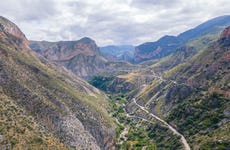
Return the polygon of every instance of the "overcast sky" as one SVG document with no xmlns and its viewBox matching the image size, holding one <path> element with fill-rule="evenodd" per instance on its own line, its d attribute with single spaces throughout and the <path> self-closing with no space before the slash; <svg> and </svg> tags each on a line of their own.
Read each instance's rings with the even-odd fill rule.
<svg viewBox="0 0 230 150">
<path fill-rule="evenodd" d="M 214 17 L 230 14 L 230 0 L 2 0 L 0 6 L 0 15 L 6 17 L 16 23 L 26 35 L 29 40 L 46 40 L 50 41 L 71 40 L 77 40 L 86 36 L 94 39 L 99 46 L 114 44 L 130 44 L 137 45 L 149 41 L 154 41 L 165 35 L 176 35 L 205 21 Z"/>
</svg>

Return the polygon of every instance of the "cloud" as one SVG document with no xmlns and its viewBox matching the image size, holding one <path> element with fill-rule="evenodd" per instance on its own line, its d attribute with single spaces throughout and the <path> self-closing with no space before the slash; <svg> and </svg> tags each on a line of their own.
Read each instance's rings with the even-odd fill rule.
<svg viewBox="0 0 230 150">
<path fill-rule="evenodd" d="M 2 15 L 7 14 L 5 15 L 9 16 L 14 19 L 19 21 L 23 21 L 27 22 L 35 20 L 40 20 L 44 18 L 46 18 L 50 16 L 54 16 L 57 12 L 58 10 L 54 7 L 55 5 L 55 1 L 51 0 L 35 0 L 31 1 L 27 0 L 3 0 L 5 1 L 1 1 L 1 11 L 0 11 Z"/>
<path fill-rule="evenodd" d="M 173 7 L 179 3 L 181 3 L 180 1 L 182 0 L 134 0 L 131 2 L 131 6 L 132 5 L 138 8 L 145 8 L 143 9 L 150 8 L 156 8 L 163 7 L 169 9 L 171 7 Z"/>
<path fill-rule="evenodd" d="M 69 40 L 77 40 L 83 37 L 87 36 L 92 38 L 96 41 L 98 45 L 119 44 L 132 44 L 136 45 L 148 41 L 153 41 L 158 39 L 164 35 L 176 35 L 201 23 L 216 16 L 230 14 L 230 3 L 226 0 L 195 0 L 191 1 L 177 0 L 108 0 L 99 0 L 95 1 L 89 0 L 35 0 L 31 1 L 27 0 L 4 0 L 0 6 L 0 14 L 8 18 L 14 22 L 19 26 L 29 39 L 34 40 L 46 40 L 50 41 Z"/>
</svg>

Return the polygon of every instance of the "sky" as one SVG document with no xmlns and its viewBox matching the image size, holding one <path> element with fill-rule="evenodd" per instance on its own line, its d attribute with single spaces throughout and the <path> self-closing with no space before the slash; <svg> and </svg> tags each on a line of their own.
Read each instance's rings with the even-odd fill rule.
<svg viewBox="0 0 230 150">
<path fill-rule="evenodd" d="M 78 40 L 84 37 L 89 37 L 96 41 L 97 45 L 101 46 L 110 45 L 120 45 L 127 44 L 138 45 L 145 42 L 154 41 L 165 35 L 176 35 L 184 31 L 192 28 L 208 20 L 218 16 L 230 14 L 230 4 L 229 0 L 2 0 L 0 6 L 0 15 L 5 17 L 16 23 L 25 34 L 29 40 L 63 41 L 72 40 Z"/>
</svg>

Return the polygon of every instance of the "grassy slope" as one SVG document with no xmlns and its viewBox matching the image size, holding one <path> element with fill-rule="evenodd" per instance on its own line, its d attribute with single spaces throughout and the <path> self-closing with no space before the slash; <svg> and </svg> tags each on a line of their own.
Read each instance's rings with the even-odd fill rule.
<svg viewBox="0 0 230 150">
<path fill-rule="evenodd" d="M 13 100 L 7 96 L 0 90 L 0 110 L 1 108 L 0 115 L 0 149 L 54 149 L 67 149 L 67 147 L 62 143 L 51 135 L 46 132 L 42 127 L 42 126 L 36 123 L 34 118 L 28 114 L 13 101 L 15 100 Z"/>
</svg>

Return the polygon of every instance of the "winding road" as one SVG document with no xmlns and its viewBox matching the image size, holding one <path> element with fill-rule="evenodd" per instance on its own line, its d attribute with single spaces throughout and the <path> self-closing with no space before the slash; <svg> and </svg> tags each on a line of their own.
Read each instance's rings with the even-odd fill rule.
<svg viewBox="0 0 230 150">
<path fill-rule="evenodd" d="M 133 98 L 133 102 L 142 110 L 144 111 L 151 116 L 161 122 L 166 126 L 169 127 L 167 128 L 173 132 L 173 134 L 177 135 L 181 137 L 180 140 L 183 145 L 185 150 L 189 150 L 191 149 L 187 141 L 184 136 L 180 133 L 172 126 L 162 119 L 155 115 L 149 112 L 145 107 L 140 105 L 137 103 L 135 98 Z M 190 86 L 184 83 L 178 83 L 174 80 L 168 80 L 164 79 L 160 76 L 154 75 L 140 75 L 143 76 L 148 77 L 148 76 L 152 77 L 157 78 L 161 81 L 166 82 L 164 81 L 169 81 L 174 84 L 179 85 L 185 85 Z M 133 115 L 128 114 L 125 110 L 126 114 L 126 117 L 142 119 L 143 120 L 150 123 L 156 123 L 152 121 L 144 118 Z M 125 128 L 121 133 L 119 139 L 124 138 L 124 140 L 128 140 L 127 139 L 125 136 L 128 132 L 128 128 L 126 126 Z M 151 102 L 151 100 L 150 99 L 148 103 L 147 101 L 147 104 Z M 121 140 L 120 144 L 124 143 Z M 122 125 L 124 126 L 123 123 Z"/>
<path fill-rule="evenodd" d="M 133 98 L 134 103 L 141 109 L 153 117 L 161 122 L 165 125 L 175 134 L 181 137 L 181 143 L 184 145 L 184 149 L 186 150 L 190 150 L 190 147 L 185 138 L 185 137 L 174 128 L 169 124 L 165 121 L 157 116 L 151 113 L 142 106 L 137 103 L 135 98 Z"/>
</svg>

